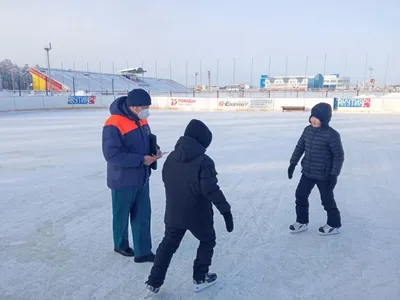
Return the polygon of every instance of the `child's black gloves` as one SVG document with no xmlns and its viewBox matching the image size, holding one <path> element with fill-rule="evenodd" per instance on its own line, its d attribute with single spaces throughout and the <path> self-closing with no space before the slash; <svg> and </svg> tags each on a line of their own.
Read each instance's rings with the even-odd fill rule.
<svg viewBox="0 0 400 300">
<path fill-rule="evenodd" d="M 337 182 L 337 176 L 331 175 L 329 175 L 328 180 L 328 187 L 333 189 L 336 186 Z"/>
<path fill-rule="evenodd" d="M 293 175 L 296 165 L 294 164 L 290 164 L 289 168 L 288 169 L 288 178 L 291 179 L 292 179 Z"/>
<path fill-rule="evenodd" d="M 234 227 L 233 221 L 233 217 L 231 212 L 229 210 L 227 213 L 226 211 L 223 215 L 225 222 L 227 231 L 230 232 L 232 232 Z"/>
</svg>

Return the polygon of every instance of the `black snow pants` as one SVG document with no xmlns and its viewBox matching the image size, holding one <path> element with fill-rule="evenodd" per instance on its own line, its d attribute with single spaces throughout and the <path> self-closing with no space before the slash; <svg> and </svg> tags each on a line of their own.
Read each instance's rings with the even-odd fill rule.
<svg viewBox="0 0 400 300">
<path fill-rule="evenodd" d="M 314 186 L 317 185 L 318 189 L 319 189 L 321 201 L 324 208 L 327 213 L 327 224 L 332 227 L 341 227 L 341 219 L 340 212 L 337 207 L 334 197 L 333 189 L 329 187 L 329 182 L 307 178 L 306 176 L 302 175 L 302 176 L 296 190 L 295 196 L 296 198 L 296 208 L 297 222 L 304 224 L 309 223 L 309 201 L 308 199 Z"/>
<path fill-rule="evenodd" d="M 164 237 L 157 250 L 155 260 L 148 279 L 147 283 L 152 286 L 157 288 L 163 285 L 166 275 L 169 266 L 173 255 L 177 250 L 187 230 L 189 230 L 200 242 L 197 252 L 197 256 L 194 261 L 193 270 L 193 279 L 198 280 L 204 279 L 204 275 L 208 273 L 212 261 L 212 257 L 214 252 L 214 248 L 216 244 L 216 237 L 214 228 L 212 226 L 208 227 L 201 227 L 194 229 L 183 229 L 170 227 L 166 227 Z"/>
</svg>

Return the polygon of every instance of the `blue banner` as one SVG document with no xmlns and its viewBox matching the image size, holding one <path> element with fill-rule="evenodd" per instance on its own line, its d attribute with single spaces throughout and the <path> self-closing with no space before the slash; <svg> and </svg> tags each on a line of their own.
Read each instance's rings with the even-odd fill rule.
<svg viewBox="0 0 400 300">
<path fill-rule="evenodd" d="M 333 105 L 333 110 L 337 110 L 338 108 L 338 98 L 334 98 Z"/>
<path fill-rule="evenodd" d="M 370 107 L 370 98 L 340 98 L 338 101 L 338 107 L 359 108 L 368 107 Z"/>
<path fill-rule="evenodd" d="M 90 104 L 95 104 L 95 102 L 96 96 L 69 96 L 68 99 L 68 104 L 76 105 L 85 104 L 83 105 Z"/>
</svg>

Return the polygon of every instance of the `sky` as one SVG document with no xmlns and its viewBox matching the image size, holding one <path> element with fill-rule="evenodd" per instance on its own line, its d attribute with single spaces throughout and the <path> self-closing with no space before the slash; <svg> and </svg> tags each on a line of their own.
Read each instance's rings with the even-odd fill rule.
<svg viewBox="0 0 400 300">
<path fill-rule="evenodd" d="M 378 2 L 370 0 L 301 1 L 295 0 L 250 0 L 246 1 L 230 0 L 171 0 L 167 1 L 109 0 L 0 0 L 0 60 L 7 58 L 20 65 L 25 64 L 47 66 L 45 47 L 51 41 L 50 63 L 52 68 L 72 69 L 108 72 L 117 71 L 127 67 L 134 68 L 142 66 L 147 70 L 146 76 L 171 78 L 183 84 L 193 85 L 196 72 L 200 72 L 198 83 L 207 84 L 209 70 L 212 84 L 219 85 L 244 83 L 258 85 L 262 74 L 273 76 L 290 75 L 309 75 L 338 73 L 352 78 L 352 83 L 361 83 L 365 75 L 369 77 L 371 71 L 364 67 L 372 68 L 372 75 L 378 85 L 389 84 L 400 84 L 400 19 L 398 15 L 400 8 L 400 0 L 383 0 Z"/>
</svg>

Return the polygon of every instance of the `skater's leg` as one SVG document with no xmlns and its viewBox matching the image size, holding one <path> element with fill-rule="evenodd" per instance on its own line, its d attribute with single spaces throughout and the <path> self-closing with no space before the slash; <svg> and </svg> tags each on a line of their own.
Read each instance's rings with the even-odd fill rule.
<svg viewBox="0 0 400 300">
<path fill-rule="evenodd" d="M 200 281 L 204 280 L 205 275 L 209 272 L 209 268 L 212 262 L 213 252 L 214 254 L 214 248 L 216 244 L 216 237 L 214 228 L 212 226 L 208 227 L 201 227 L 194 229 L 190 229 L 191 232 L 200 242 L 197 252 L 196 258 L 194 262 L 193 271 L 193 280 Z"/>
<path fill-rule="evenodd" d="M 132 205 L 134 197 L 133 189 L 123 189 L 121 190 L 111 190 L 112 198 L 113 229 L 114 250 L 115 249 L 125 250 L 129 247 L 128 232 L 129 215 Z"/>
<path fill-rule="evenodd" d="M 299 223 L 304 224 L 308 224 L 309 222 L 309 197 L 311 193 L 311 192 L 315 185 L 315 181 L 306 177 L 306 176 L 302 175 L 298 185 L 295 193 L 296 201 L 296 221 Z"/>
<path fill-rule="evenodd" d="M 134 203 L 131 210 L 131 223 L 132 231 L 135 253 L 135 260 L 145 257 L 151 253 L 152 246 L 151 237 L 151 230 L 150 226 L 151 218 L 151 208 L 149 190 L 149 184 L 147 184 L 143 187 L 135 189 L 136 191 L 136 195 Z"/>
<path fill-rule="evenodd" d="M 158 288 L 163 285 L 166 275 L 169 266 L 173 255 L 179 247 L 180 244 L 185 234 L 186 230 L 182 229 L 167 227 L 165 230 L 165 235 L 156 252 L 155 260 L 148 279 L 147 284 L 155 288 Z"/>
<path fill-rule="evenodd" d="M 317 186 L 319 190 L 322 204 L 324 208 L 327 213 L 327 224 L 332 227 L 337 228 L 341 227 L 341 220 L 340 211 L 338 210 L 336 202 L 334 198 L 334 194 L 333 189 L 329 186 L 329 182 L 327 181 L 318 181 Z"/>
</svg>

